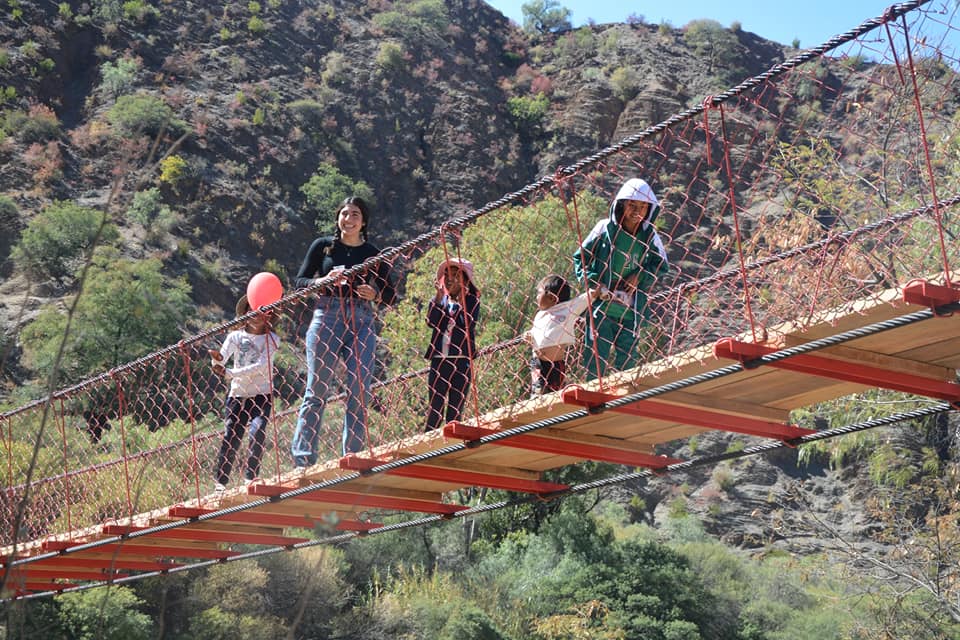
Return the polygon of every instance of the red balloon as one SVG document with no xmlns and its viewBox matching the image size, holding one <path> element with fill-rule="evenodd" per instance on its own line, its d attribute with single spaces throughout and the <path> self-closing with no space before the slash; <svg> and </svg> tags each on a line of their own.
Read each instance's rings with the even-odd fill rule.
<svg viewBox="0 0 960 640">
<path fill-rule="evenodd" d="M 252 277 L 248 284 L 246 293 L 249 305 L 252 310 L 257 310 L 264 306 L 272 304 L 281 299 L 283 295 L 283 289 L 281 281 L 275 274 L 268 272 L 261 272 Z"/>
</svg>

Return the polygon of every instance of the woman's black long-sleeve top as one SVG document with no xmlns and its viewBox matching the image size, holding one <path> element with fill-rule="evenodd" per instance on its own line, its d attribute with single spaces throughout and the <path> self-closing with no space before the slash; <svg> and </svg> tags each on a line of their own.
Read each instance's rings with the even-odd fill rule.
<svg viewBox="0 0 960 640">
<path fill-rule="evenodd" d="M 295 288 L 305 288 L 311 286 L 315 278 L 324 277 L 337 267 L 348 269 L 358 265 L 379 254 L 381 250 L 368 242 L 358 246 L 349 246 L 330 236 L 318 238 L 312 243 L 294 280 Z M 379 291 L 379 302 L 387 305 L 395 303 L 397 295 L 389 263 L 382 261 L 377 264 L 350 277 L 348 282 L 330 285 L 322 290 L 323 295 L 343 298 L 356 297 L 355 288 L 362 284 L 369 284 Z"/>
</svg>

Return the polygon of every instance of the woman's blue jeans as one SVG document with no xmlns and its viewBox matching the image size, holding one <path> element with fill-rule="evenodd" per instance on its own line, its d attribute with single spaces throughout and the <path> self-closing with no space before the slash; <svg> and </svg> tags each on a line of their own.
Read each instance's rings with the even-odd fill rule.
<svg viewBox="0 0 960 640">
<path fill-rule="evenodd" d="M 366 416 L 370 403 L 370 387 L 375 361 L 376 336 L 373 311 L 367 303 L 355 298 L 337 298 L 323 296 L 319 300 L 306 334 L 307 377 L 305 394 L 299 412 L 291 449 L 295 464 L 300 467 L 314 465 L 318 458 L 317 444 L 327 398 L 338 390 L 334 382 L 338 363 L 343 363 L 347 392 L 342 441 L 343 454 L 361 451 L 366 447 Z"/>
</svg>

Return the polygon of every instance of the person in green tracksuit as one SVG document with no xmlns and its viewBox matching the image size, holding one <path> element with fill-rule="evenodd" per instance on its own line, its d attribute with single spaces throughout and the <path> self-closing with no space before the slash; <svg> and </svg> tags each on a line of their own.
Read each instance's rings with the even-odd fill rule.
<svg viewBox="0 0 960 640">
<path fill-rule="evenodd" d="M 610 365 L 619 371 L 637 366 L 642 327 L 649 319 L 647 294 L 659 276 L 668 270 L 667 252 L 653 225 L 660 211 L 659 202 L 651 187 L 642 179 L 632 178 L 622 186 L 610 206 L 609 218 L 596 224 L 573 256 L 576 275 L 587 289 L 599 288 L 605 294 L 596 298 L 591 306 L 592 323 L 588 323 L 584 353 L 584 364 L 591 378 L 603 377 Z"/>
</svg>

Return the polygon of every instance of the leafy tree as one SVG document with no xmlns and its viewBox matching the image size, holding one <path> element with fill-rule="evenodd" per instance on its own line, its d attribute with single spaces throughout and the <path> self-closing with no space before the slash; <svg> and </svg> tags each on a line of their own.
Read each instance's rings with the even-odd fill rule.
<svg viewBox="0 0 960 640">
<path fill-rule="evenodd" d="M 270 596 L 264 613 L 273 615 L 283 620 L 290 627 L 295 629 L 298 637 L 323 638 L 336 637 L 337 618 L 355 595 L 353 587 L 345 581 L 343 573 L 346 568 L 342 553 L 333 547 L 321 546 L 299 550 L 294 553 L 271 555 L 260 560 L 260 564 L 268 573 L 268 583 L 266 589 Z"/>
<path fill-rule="evenodd" d="M 76 640 L 145 640 L 151 637 L 151 620 L 139 610 L 143 603 L 128 587 L 114 586 L 65 594 L 57 597 L 60 605 L 60 615 L 63 626 L 67 629 L 70 638 Z"/>
<path fill-rule="evenodd" d="M 524 29 L 529 33 L 537 33 L 542 34 L 569 29 L 573 26 L 570 21 L 571 12 L 568 8 L 561 6 L 557 0 L 531 0 L 522 5 L 521 9 L 524 20 Z"/>
<path fill-rule="evenodd" d="M 84 289 L 77 304 L 73 325 L 66 345 L 60 373 L 72 378 L 108 369 L 141 356 L 152 350 L 176 341 L 180 335 L 178 327 L 190 308 L 189 285 L 183 280 L 174 280 L 162 275 L 160 261 L 155 259 L 136 261 L 117 257 L 116 250 L 103 250 L 95 255 Z M 25 327 L 21 334 L 26 360 L 34 369 L 50 374 L 66 324 L 66 317 L 54 306 L 41 311 L 36 319 Z"/>
<path fill-rule="evenodd" d="M 13 250 L 13 257 L 16 263 L 35 277 L 60 281 L 68 281 L 74 277 L 86 254 L 97 240 L 99 232 L 101 242 L 110 242 L 116 239 L 117 233 L 113 225 L 105 222 L 103 212 L 64 201 L 59 201 L 49 206 L 30 221 Z"/>
<path fill-rule="evenodd" d="M 718 68 L 735 67 L 736 59 L 739 43 L 735 35 L 714 20 L 706 19 L 692 20 L 685 28 L 684 38 L 686 42 L 697 54 L 707 60 L 707 72 L 713 74 Z"/>
<path fill-rule="evenodd" d="M 267 595 L 265 589 L 268 579 L 267 572 L 255 562 L 221 564 L 210 568 L 206 574 L 192 585 L 192 599 L 201 610 L 191 618 L 189 636 L 214 640 L 229 640 L 240 637 L 255 640 L 268 640 L 286 635 L 284 626 L 279 619 L 266 613 Z"/>
<path fill-rule="evenodd" d="M 352 196 L 362 197 L 371 205 L 373 201 L 373 190 L 362 180 L 354 180 L 340 172 L 335 165 L 325 162 L 320 164 L 317 170 L 300 189 L 305 196 L 308 204 L 319 213 L 316 222 L 318 230 L 323 234 L 329 234 L 333 232 L 336 219 L 336 213 L 341 202 L 346 198 Z"/>
<path fill-rule="evenodd" d="M 374 24 L 385 31 L 413 43 L 421 43 L 433 41 L 438 41 L 449 25 L 449 14 L 442 0 L 415 0 L 414 2 L 394 5 L 396 9 L 376 14 L 373 18 Z"/>
<path fill-rule="evenodd" d="M 243 638 L 251 640 L 272 640 L 286 635 L 286 631 L 282 624 L 277 620 L 251 614 L 245 614 L 225 611 L 218 605 L 204 610 L 192 618 L 189 630 L 188 637 L 209 640 L 233 640 L 237 638 Z"/>
<path fill-rule="evenodd" d="M 929 434 L 916 433 L 897 447 L 889 443 L 871 455 L 871 476 L 875 483 L 866 504 L 872 522 L 877 528 L 871 536 L 891 549 L 885 554 L 866 550 L 852 541 L 830 518 L 816 515 L 813 509 L 808 510 L 809 517 L 797 525 L 810 533 L 830 541 L 829 549 L 841 562 L 846 571 L 848 586 L 863 598 L 872 624 L 867 624 L 859 637 L 878 640 L 891 637 L 902 637 L 914 640 L 938 640 L 958 637 L 960 626 L 960 512 L 956 490 L 960 467 L 935 446 L 919 446 L 915 438 L 922 437 L 932 444 L 949 436 L 943 434 L 949 427 L 947 420 L 935 421 Z M 813 499 L 799 489 L 793 496 L 805 505 Z M 896 433 L 888 436 L 896 442 Z"/>
</svg>

